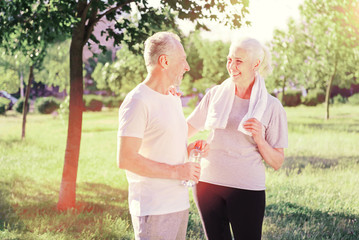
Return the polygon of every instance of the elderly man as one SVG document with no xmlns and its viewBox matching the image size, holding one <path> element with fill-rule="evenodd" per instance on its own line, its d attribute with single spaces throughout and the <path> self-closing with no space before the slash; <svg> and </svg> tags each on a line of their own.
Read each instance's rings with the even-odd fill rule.
<svg viewBox="0 0 359 240">
<path fill-rule="evenodd" d="M 148 38 L 145 42 L 144 57 L 148 73 L 146 79 L 131 91 L 126 97 L 119 111 L 118 150 L 118 165 L 120 169 L 125 169 L 129 186 L 129 206 L 136 239 L 185 239 L 189 210 L 189 200 L 187 188 L 181 184 L 181 180 L 193 180 L 197 182 L 200 176 L 200 165 L 196 163 L 185 162 L 187 155 L 187 125 L 183 113 L 180 98 L 175 94 L 171 94 L 169 90 L 172 86 L 179 86 L 185 72 L 190 70 L 185 52 L 178 36 L 168 32 L 159 32 Z"/>
</svg>

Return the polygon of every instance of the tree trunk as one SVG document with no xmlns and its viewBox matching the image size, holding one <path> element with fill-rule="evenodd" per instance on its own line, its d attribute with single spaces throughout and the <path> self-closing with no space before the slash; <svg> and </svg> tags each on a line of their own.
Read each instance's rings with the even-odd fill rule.
<svg viewBox="0 0 359 240">
<path fill-rule="evenodd" d="M 330 78 L 329 82 L 326 89 L 326 95 L 325 99 L 326 107 L 326 111 L 325 120 L 328 120 L 329 118 L 329 103 L 331 91 L 332 86 L 334 78 L 336 74 L 337 68 L 337 59 L 334 66 L 334 71 Z"/>
<path fill-rule="evenodd" d="M 76 206 L 76 183 L 80 148 L 82 125 L 83 101 L 83 60 L 82 62 L 84 27 L 80 23 L 78 26 L 73 29 L 72 39 L 70 49 L 70 91 L 69 114 L 68 128 L 67 141 L 61 186 L 60 185 L 59 200 L 57 206 L 57 210 L 65 210 L 73 208 Z"/>
<path fill-rule="evenodd" d="M 24 78 L 23 80 L 24 76 L 23 78 L 23 73 L 21 70 L 20 75 L 20 97 L 23 98 L 24 96 Z"/>
<path fill-rule="evenodd" d="M 284 106 L 284 102 L 285 92 L 285 88 L 286 82 L 284 79 L 282 87 L 282 92 L 281 101 L 283 106 Z"/>
<path fill-rule="evenodd" d="M 33 66 L 34 65 L 30 66 L 30 70 L 28 84 L 26 90 L 25 98 L 23 106 L 23 113 L 22 130 L 22 139 L 26 138 L 25 137 L 26 119 L 27 113 L 29 110 L 29 106 L 28 102 L 31 88 L 31 86 L 33 79 Z"/>
</svg>

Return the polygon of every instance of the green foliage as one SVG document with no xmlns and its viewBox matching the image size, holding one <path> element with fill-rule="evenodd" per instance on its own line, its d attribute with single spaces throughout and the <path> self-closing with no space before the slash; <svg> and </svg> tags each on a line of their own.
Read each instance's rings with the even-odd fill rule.
<svg viewBox="0 0 359 240">
<path fill-rule="evenodd" d="M 20 98 L 15 104 L 13 107 L 14 110 L 15 108 L 15 111 L 19 113 L 23 113 L 23 107 L 25 100 L 24 98 Z M 28 108 L 27 108 L 29 112 L 29 107 L 30 105 L 28 101 Z"/>
<path fill-rule="evenodd" d="M 83 98 L 86 112 L 87 111 L 101 111 L 103 105 L 102 98 L 101 96 L 97 95 L 84 95 Z"/>
<path fill-rule="evenodd" d="M 353 105 L 359 105 L 359 93 L 357 93 L 353 95 L 348 98 L 348 102 Z"/>
<path fill-rule="evenodd" d="M 323 90 L 319 89 L 313 89 L 309 90 L 307 95 L 304 98 L 303 96 L 301 101 L 302 103 L 303 104 L 307 106 L 315 106 L 319 104 L 319 103 L 323 103 L 325 100 L 325 93 Z"/>
<path fill-rule="evenodd" d="M 0 114 L 5 114 L 5 113 L 10 102 L 10 100 L 0 97 Z"/>
<path fill-rule="evenodd" d="M 97 88 L 105 90 L 109 89 L 117 95 L 122 96 L 126 95 L 130 91 L 137 85 L 145 79 L 147 72 L 144 61 L 143 56 L 132 53 L 129 49 L 125 44 L 117 53 L 117 59 L 112 63 L 107 63 L 103 65 L 100 62 L 97 66 L 92 75 L 93 79 L 97 82 Z"/>
<path fill-rule="evenodd" d="M 226 66 L 227 57 L 230 44 L 219 41 L 211 41 L 201 38 L 198 32 L 194 32 L 189 37 L 184 40 L 185 44 L 185 49 L 187 53 L 187 57 L 191 70 L 185 75 L 181 85 L 181 89 L 185 96 L 196 92 L 196 94 L 200 93 L 204 94 L 208 88 L 221 83 L 223 81 L 228 77 Z"/>
<path fill-rule="evenodd" d="M 303 56 L 305 56 L 306 48 L 303 44 L 305 40 L 305 36 L 303 32 L 302 26 L 297 23 L 291 18 L 288 22 L 288 28 L 286 31 L 275 29 L 273 39 L 268 45 L 272 55 L 272 63 L 274 70 L 266 79 L 266 85 L 269 92 L 271 92 L 275 89 L 283 89 L 292 85 L 298 85 L 304 82 L 306 87 L 310 82 L 305 73 L 307 72 L 303 66 Z"/>
<path fill-rule="evenodd" d="M 70 39 L 58 42 L 52 44 L 48 47 L 46 56 L 43 63 L 43 66 L 36 75 L 36 81 L 39 81 L 47 85 L 58 86 L 60 91 L 65 89 L 69 90 L 69 78 L 70 74 L 69 59 L 69 55 Z"/>
<path fill-rule="evenodd" d="M 76 2 L 54 1 L 47 2 L 46 4 L 36 0 L 28 0 L 24 1 L 6 1 L 6 3 L 2 2 L 0 6 L 0 31 L 2 36 L 0 39 L 0 45 L 4 46 L 8 52 L 13 54 L 21 52 L 25 57 L 31 61 L 30 65 L 35 65 L 40 66 L 46 54 L 46 49 L 47 45 L 59 39 L 60 37 L 69 36 L 71 25 L 78 21 L 75 15 L 65 14 L 63 13 L 73 8 L 72 12 L 77 11 L 74 9 Z M 66 26 L 63 22 L 67 22 Z"/>
<path fill-rule="evenodd" d="M 2 103 L 0 103 L 0 115 L 5 114 L 6 110 L 6 105 L 5 105 Z"/>
<path fill-rule="evenodd" d="M 199 80 L 203 78 L 202 74 L 203 72 L 203 58 L 199 55 L 199 50 L 201 47 L 201 42 L 204 40 L 200 36 L 200 31 L 196 31 L 190 33 L 188 37 L 183 38 L 183 45 L 186 52 L 187 57 L 187 61 L 190 67 L 190 71 L 184 75 L 180 88 L 184 96 L 194 93 L 198 92 L 198 89 L 194 87 L 194 83 Z"/>
<path fill-rule="evenodd" d="M 274 38 L 269 45 L 272 52 L 274 69 L 273 74 L 266 79 L 268 90 L 271 91 L 276 88 L 284 89 L 290 85 L 302 86 L 307 89 L 316 89 L 314 88 L 327 89 L 325 98 L 329 100 L 330 90 L 333 84 L 343 87 L 349 88 L 352 83 L 358 79 L 359 73 L 357 67 L 359 63 L 359 21 L 358 11 L 359 5 L 359 1 L 323 0 L 312 1 L 306 0 L 300 8 L 301 19 L 297 22 L 291 19 L 288 23 L 288 29 L 284 31 L 280 30 L 276 30 L 274 34 Z M 329 117 L 329 107 L 327 111 L 326 117 Z"/>
<path fill-rule="evenodd" d="M 65 122 L 67 120 L 69 112 L 69 103 L 70 97 L 68 96 L 70 95 L 66 96 L 64 100 L 61 102 L 58 110 L 60 118 Z"/>
<path fill-rule="evenodd" d="M 226 67 L 227 57 L 229 50 L 230 43 L 224 43 L 221 41 L 214 41 L 214 42 L 207 40 L 202 40 L 199 50 L 198 49 L 200 56 L 203 60 L 203 71 L 202 76 L 204 77 L 194 84 L 194 85 L 201 93 L 205 93 L 205 90 L 215 85 L 219 84 L 229 77 Z"/>
<path fill-rule="evenodd" d="M 124 99 L 123 97 L 108 96 L 104 96 L 106 97 L 103 97 L 102 101 L 104 106 L 105 106 L 109 108 L 119 108 L 122 103 Z"/>
<path fill-rule="evenodd" d="M 8 92 L 13 93 L 17 92 L 20 87 L 21 79 L 28 77 L 28 69 L 29 63 L 24 56 L 20 53 L 15 54 L 14 56 L 10 56 L 6 54 L 6 50 L 2 48 L 0 50 L 2 53 L 0 56 L 0 89 Z"/>
<path fill-rule="evenodd" d="M 246 0 L 242 1 L 198 1 L 194 0 L 184 1 L 171 1 L 161 0 L 161 3 L 165 5 L 178 12 L 178 17 L 181 19 L 188 19 L 196 23 L 196 29 L 202 28 L 207 29 L 206 26 L 198 19 L 207 19 L 222 23 L 233 28 L 239 28 L 242 24 L 242 16 L 245 16 L 248 12 L 249 1 Z M 216 12 L 216 14 L 212 13 Z"/>
<path fill-rule="evenodd" d="M 226 59 L 229 49 L 229 44 L 218 41 L 212 42 L 201 38 L 197 32 L 192 34 L 188 38 L 184 38 L 183 42 L 187 55 L 187 59 L 191 68 L 189 72 L 185 74 L 180 88 L 184 95 L 189 95 L 193 93 L 205 93 L 206 89 L 220 83 L 227 78 Z M 93 78 L 96 82 L 98 88 L 104 90 L 109 90 L 120 96 L 124 96 L 137 85 L 145 79 L 147 72 L 144 61 L 143 56 L 131 52 L 128 46 L 123 45 L 122 49 L 117 52 L 117 59 L 112 63 L 108 62 L 104 64 L 98 63 L 92 75 Z"/>
<path fill-rule="evenodd" d="M 279 98 L 282 102 L 283 106 L 290 106 L 292 107 L 297 106 L 301 104 L 301 96 L 302 94 L 300 90 L 286 90 L 284 95 L 283 97 L 283 92 L 280 92 L 278 95 L 278 100 Z"/>
<path fill-rule="evenodd" d="M 307 65 L 310 73 L 309 76 L 310 79 L 315 79 L 317 87 L 326 89 L 326 105 L 327 107 L 326 118 L 329 118 L 329 102 L 330 90 L 334 84 L 344 87 L 349 87 L 355 80 L 355 76 L 359 74 L 357 67 L 359 63 L 359 37 L 357 33 L 359 32 L 359 18 L 356 10 L 359 6 L 359 1 L 323 0 L 319 0 L 315 2 L 306 0 L 300 8 L 303 19 L 304 30 L 307 36 L 307 41 L 303 43 L 310 47 L 306 57 Z"/>
<path fill-rule="evenodd" d="M 334 96 L 332 99 L 333 104 L 344 104 L 348 102 L 348 99 L 347 98 L 342 96 L 343 95 L 337 94 L 339 95 Z"/>
<path fill-rule="evenodd" d="M 198 102 L 198 96 L 195 96 L 191 98 L 190 99 L 187 104 L 187 106 L 193 109 L 197 106 Z"/>
<path fill-rule="evenodd" d="M 60 107 L 60 101 L 57 99 L 53 97 L 43 97 L 41 98 L 37 98 L 35 103 L 35 107 L 38 111 L 40 113 L 45 114 L 49 114 L 56 110 Z"/>
</svg>

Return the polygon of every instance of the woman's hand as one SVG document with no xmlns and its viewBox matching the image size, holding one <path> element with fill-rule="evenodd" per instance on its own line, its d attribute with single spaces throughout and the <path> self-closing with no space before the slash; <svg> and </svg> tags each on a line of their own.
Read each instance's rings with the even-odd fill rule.
<svg viewBox="0 0 359 240">
<path fill-rule="evenodd" d="M 253 140 L 259 145 L 263 143 L 265 140 L 263 137 L 262 133 L 263 129 L 262 125 L 257 119 L 253 118 L 252 118 L 248 120 L 243 124 L 244 129 L 251 133 L 252 133 Z"/>
<path fill-rule="evenodd" d="M 201 150 L 202 154 L 202 157 L 206 157 L 208 154 L 209 148 L 209 144 L 204 140 L 198 140 L 188 145 L 187 149 L 188 155 L 193 149 L 197 149 Z"/>
</svg>

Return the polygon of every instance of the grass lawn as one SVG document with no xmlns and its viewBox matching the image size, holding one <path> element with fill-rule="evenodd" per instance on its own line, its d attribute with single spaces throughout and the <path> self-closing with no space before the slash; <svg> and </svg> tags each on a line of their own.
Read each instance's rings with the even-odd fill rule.
<svg viewBox="0 0 359 240">
<path fill-rule="evenodd" d="M 93 113 L 84 113 L 82 138 L 77 183 L 77 210 L 60 213 L 56 212 L 56 207 L 62 172 L 66 144 L 67 124 L 62 118 L 48 115 L 29 114 L 27 123 L 26 140 L 20 141 L 22 116 L 9 111 L 6 116 L 0 116 L 0 239 L 134 239 L 128 208 L 127 195 L 127 183 L 124 172 L 116 167 L 116 159 L 117 109 Z M 331 107 L 331 120 L 324 121 L 324 106 L 286 108 L 289 128 L 289 148 L 285 150 L 286 159 L 282 168 L 278 171 L 266 168 L 267 200 L 262 239 L 359 239 L 359 120 L 359 106 L 341 105 Z M 187 239 L 204 239 L 203 233 L 197 211 L 192 200 Z M 202 132 L 196 138 L 205 138 L 208 133 Z M 187 108 L 183 110 L 187 116 L 192 110 Z"/>
</svg>

